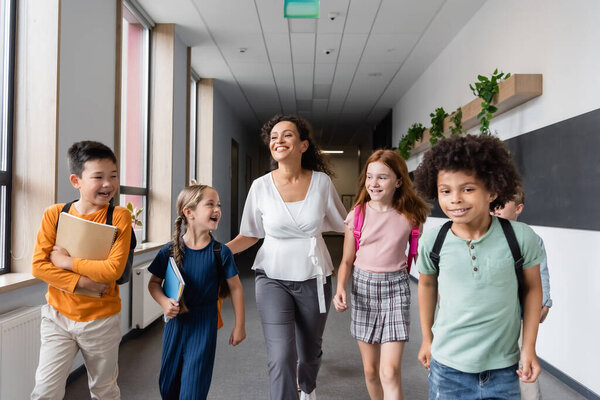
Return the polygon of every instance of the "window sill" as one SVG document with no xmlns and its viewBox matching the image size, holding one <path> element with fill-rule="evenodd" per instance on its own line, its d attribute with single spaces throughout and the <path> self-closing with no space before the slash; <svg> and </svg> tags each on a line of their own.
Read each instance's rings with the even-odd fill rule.
<svg viewBox="0 0 600 400">
<path fill-rule="evenodd" d="M 7 273 L 0 276 L 0 294 L 15 290 L 21 288 L 38 284 L 43 282 L 35 278 L 29 273 Z"/>
<path fill-rule="evenodd" d="M 42 282 L 29 273 L 8 273 L 0 275 L 0 294 L 8 292 L 25 287 L 38 284 Z M 153 251 L 158 249 L 164 245 L 164 243 L 150 242 L 141 244 L 140 248 L 135 249 L 134 255 L 137 255 Z"/>
<path fill-rule="evenodd" d="M 165 243 L 153 242 L 145 242 L 134 250 L 134 256 L 153 251 L 161 248 Z"/>
</svg>

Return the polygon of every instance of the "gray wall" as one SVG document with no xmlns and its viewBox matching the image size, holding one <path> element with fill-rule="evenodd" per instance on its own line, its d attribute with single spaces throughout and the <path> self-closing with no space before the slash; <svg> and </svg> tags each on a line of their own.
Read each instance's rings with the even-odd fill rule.
<svg viewBox="0 0 600 400">
<path fill-rule="evenodd" d="M 173 131 L 174 135 L 173 140 L 173 159 L 172 182 L 172 216 L 171 221 L 174 221 L 177 215 L 176 206 L 177 197 L 179 193 L 186 185 L 185 179 L 186 173 L 186 154 L 188 150 L 186 146 L 186 125 L 187 121 L 186 96 L 188 83 L 187 78 L 187 47 L 178 34 L 178 28 L 176 27 L 174 51 L 175 56 L 174 65 L 174 102 Z"/>
<path fill-rule="evenodd" d="M 235 114 L 235 110 L 229 104 L 218 88 L 224 83 L 215 80 L 214 100 L 213 141 L 213 185 L 218 191 L 222 207 L 222 216 L 218 229 L 215 233 L 218 240 L 225 242 L 231 239 L 230 226 L 231 206 L 230 202 L 231 190 L 231 140 L 235 139 L 239 145 L 239 180 L 238 191 L 239 195 L 238 206 L 238 227 L 241 220 L 243 208 L 246 196 L 245 180 L 246 166 L 246 153 L 252 157 L 253 178 L 263 174 L 258 168 L 259 131 L 243 125 L 240 118 Z"/>
<path fill-rule="evenodd" d="M 78 197 L 78 193 L 71 185 L 68 179 L 69 174 L 66 159 L 66 151 L 74 142 L 82 140 L 97 140 L 112 148 L 114 144 L 115 69 L 116 13 L 116 1 L 80 0 L 61 0 L 59 84 L 58 147 L 58 201 L 69 201 Z"/>
</svg>

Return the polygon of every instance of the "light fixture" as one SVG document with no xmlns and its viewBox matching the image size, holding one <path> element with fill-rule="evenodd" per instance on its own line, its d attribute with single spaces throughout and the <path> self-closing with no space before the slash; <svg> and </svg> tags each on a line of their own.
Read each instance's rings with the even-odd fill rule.
<svg viewBox="0 0 600 400">
<path fill-rule="evenodd" d="M 284 0 L 284 18 L 319 18 L 320 10 L 320 0 Z"/>
<path fill-rule="evenodd" d="M 321 153 L 328 154 L 342 154 L 345 152 L 342 150 L 321 150 Z"/>
</svg>

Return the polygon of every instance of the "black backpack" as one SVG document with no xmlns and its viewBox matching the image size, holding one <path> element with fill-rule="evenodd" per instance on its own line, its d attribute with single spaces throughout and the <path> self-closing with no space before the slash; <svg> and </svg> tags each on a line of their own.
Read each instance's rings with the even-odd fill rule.
<svg viewBox="0 0 600 400">
<path fill-rule="evenodd" d="M 116 282 L 120 285 L 129 282 L 131 278 L 132 272 L 132 267 L 134 252 L 134 250 L 137 245 L 137 241 L 132 227 L 130 246 L 128 257 L 125 268 L 122 275 Z M 112 225 L 114 206 L 111 201 L 108 207 L 106 225 Z M 74 200 L 65 204 L 61 211 L 62 212 L 68 213 L 71 206 L 76 200 Z M 57 218 L 56 229 L 58 229 L 58 220 Z M 60 213 L 59 216 L 60 219 Z"/>
<path fill-rule="evenodd" d="M 523 284 L 523 268 L 524 260 L 521 254 L 517 240 L 514 231 L 509 221 L 503 218 L 498 218 L 512 254 L 514 261 L 514 267 L 518 285 L 518 294 L 519 300 L 522 306 Z M 429 256 L 437 271 L 439 271 L 440 253 L 443 244 L 448 231 L 452 225 L 452 221 L 447 221 L 441 228 L 437 236 Z"/>
</svg>

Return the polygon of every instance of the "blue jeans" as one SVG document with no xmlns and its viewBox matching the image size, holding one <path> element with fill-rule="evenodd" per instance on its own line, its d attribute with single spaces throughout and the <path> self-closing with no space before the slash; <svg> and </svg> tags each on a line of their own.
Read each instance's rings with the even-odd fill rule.
<svg viewBox="0 0 600 400">
<path fill-rule="evenodd" d="M 486 399 L 519 400 L 521 399 L 518 375 L 515 373 L 518 368 L 518 364 L 505 368 L 485 371 L 478 373 L 466 373 L 444 365 L 437 362 L 431 358 L 430 366 L 429 381 L 429 400 L 482 400 Z"/>
</svg>

